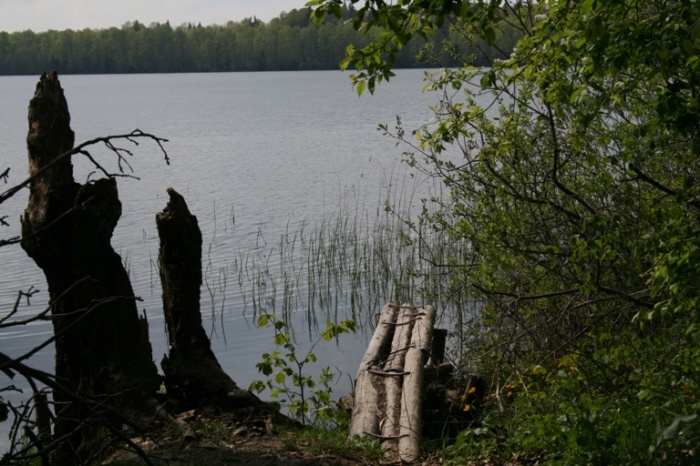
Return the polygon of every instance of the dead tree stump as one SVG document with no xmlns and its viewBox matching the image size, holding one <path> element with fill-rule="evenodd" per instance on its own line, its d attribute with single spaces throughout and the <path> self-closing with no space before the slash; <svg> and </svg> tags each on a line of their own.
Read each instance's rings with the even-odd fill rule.
<svg viewBox="0 0 700 466">
<path fill-rule="evenodd" d="M 121 215 L 121 208 L 115 178 L 107 178 L 80 184 L 74 181 L 70 154 L 74 140 L 67 103 L 57 75 L 53 73 L 41 77 L 29 106 L 29 129 L 27 141 L 31 181 L 28 205 L 22 218 L 22 247 L 44 272 L 48 284 L 56 351 L 56 376 L 61 383 L 88 399 L 108 395 L 110 406 L 119 405 L 123 410 L 140 405 L 146 395 L 157 391 L 159 380 L 148 340 L 144 339 L 133 290 L 120 257 L 113 249 L 109 241 Z M 77 458 L 87 458 L 98 434 L 95 426 L 110 417 L 106 414 L 100 416 L 59 392 L 55 392 L 56 414 L 55 438 L 63 438 L 56 457 L 57 464 L 68 464 Z"/>
<path fill-rule="evenodd" d="M 170 199 L 164 210 L 156 215 L 156 222 L 160 240 L 159 263 L 164 313 L 168 332 L 169 354 L 165 356 L 160 364 L 164 372 L 166 389 L 169 397 L 179 402 L 182 409 L 206 406 L 222 409 L 233 409 L 262 405 L 261 401 L 249 392 L 241 389 L 223 370 L 211 349 L 210 342 L 202 325 L 200 309 L 200 289 L 202 282 L 202 266 L 201 262 L 202 238 L 196 217 L 191 214 L 183 197 L 172 188 L 167 189 Z"/>
</svg>

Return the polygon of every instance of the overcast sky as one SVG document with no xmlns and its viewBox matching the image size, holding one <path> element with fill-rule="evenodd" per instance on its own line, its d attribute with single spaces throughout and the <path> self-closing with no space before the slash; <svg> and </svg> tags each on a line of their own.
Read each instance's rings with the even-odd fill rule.
<svg viewBox="0 0 700 466">
<path fill-rule="evenodd" d="M 304 7 L 307 0 L 0 0 L 0 31 L 13 32 L 31 29 L 35 32 L 54 30 L 94 28 L 101 29 L 114 26 L 119 27 L 128 21 L 137 20 L 147 25 L 153 22 L 163 23 L 167 21 L 174 27 L 186 22 L 205 25 L 216 24 L 224 24 L 230 20 L 237 21 L 254 16 L 266 22 L 283 12 Z"/>
</svg>

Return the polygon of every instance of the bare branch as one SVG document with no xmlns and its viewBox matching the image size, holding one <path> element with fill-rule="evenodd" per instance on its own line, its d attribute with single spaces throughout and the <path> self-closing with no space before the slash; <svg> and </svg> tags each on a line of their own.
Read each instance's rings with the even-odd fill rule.
<svg viewBox="0 0 700 466">
<path fill-rule="evenodd" d="M 13 316 L 18 311 L 19 305 L 23 297 L 26 297 L 27 301 L 27 305 L 29 305 L 30 298 L 40 291 L 31 286 L 27 292 L 19 290 L 15 303 L 10 313 L 6 316 L 0 319 L 0 328 L 4 328 L 19 325 L 23 325 L 32 321 L 41 319 L 50 311 L 47 309 L 38 315 L 26 320 L 18 322 L 12 322 L 8 324 L 4 323 Z"/>
<path fill-rule="evenodd" d="M 53 166 L 66 158 L 76 154 L 84 155 L 102 172 L 109 178 L 121 176 L 128 176 L 123 173 L 111 173 L 103 168 L 85 149 L 91 146 L 102 143 L 118 156 L 120 170 L 123 170 L 122 164 L 126 164 L 123 153 L 132 154 L 128 150 L 114 145 L 114 140 L 125 140 L 137 145 L 139 144 L 138 139 L 148 139 L 154 141 L 159 147 L 163 153 L 166 164 L 170 165 L 170 159 L 163 145 L 168 140 L 140 130 L 136 129 L 128 134 L 113 135 L 91 139 L 80 144 L 72 149 L 61 154 L 25 180 L 9 189 L 0 195 L 0 205 L 19 191 L 30 184 L 33 180 L 40 176 Z"/>
</svg>

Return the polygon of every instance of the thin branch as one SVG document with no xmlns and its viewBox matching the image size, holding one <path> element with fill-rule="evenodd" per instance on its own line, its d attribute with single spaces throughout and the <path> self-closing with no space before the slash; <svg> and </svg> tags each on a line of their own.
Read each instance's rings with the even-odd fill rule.
<svg viewBox="0 0 700 466">
<path fill-rule="evenodd" d="M 550 128 L 553 147 L 553 160 L 552 179 L 555 185 L 564 193 L 574 199 L 590 213 L 594 215 L 596 214 L 596 210 L 579 195 L 563 184 L 559 178 L 559 170 L 561 166 L 561 153 L 557 134 L 555 126 L 554 116 L 550 104 L 546 104 L 547 112 L 547 117 Z"/>
<path fill-rule="evenodd" d="M 109 178 L 120 176 L 129 176 L 122 173 L 118 174 L 110 173 L 98 164 L 89 154 L 84 148 L 101 143 L 105 144 L 107 148 L 116 153 L 119 159 L 124 159 L 121 153 L 125 151 L 131 153 L 126 149 L 120 148 L 114 145 L 112 141 L 123 139 L 136 145 L 140 144 L 137 139 L 142 138 L 150 139 L 156 143 L 162 151 L 166 164 L 170 165 L 170 160 L 166 150 L 162 144 L 169 141 L 167 139 L 161 138 L 149 133 L 145 133 L 138 129 L 136 129 L 129 134 L 113 135 L 95 138 L 84 142 L 70 150 L 61 154 L 49 163 L 20 183 L 9 189 L 0 195 L 0 205 L 20 190 L 25 187 L 52 167 L 64 159 L 70 157 L 75 154 L 79 154 L 87 156 L 95 166 Z"/>
<path fill-rule="evenodd" d="M 572 294 L 579 292 L 579 288 L 572 288 L 560 291 L 535 295 L 521 295 L 514 293 L 501 291 L 489 290 L 475 283 L 471 283 L 471 286 L 483 293 L 489 296 L 504 296 L 512 298 L 516 301 L 522 301 L 546 299 L 556 297 Z"/>
<path fill-rule="evenodd" d="M 677 198 L 682 198 L 679 192 L 662 184 L 656 180 L 652 178 L 643 172 L 635 164 L 630 164 L 629 169 L 633 172 L 643 181 L 649 184 L 660 191 L 669 195 L 673 196 Z M 700 203 L 696 200 L 685 200 L 688 205 L 696 209 L 700 210 Z"/>
<path fill-rule="evenodd" d="M 42 319 L 49 310 L 48 307 L 46 310 L 39 314 L 23 321 L 13 322 L 8 323 L 10 324 L 5 324 L 5 322 L 17 313 L 20 303 L 23 297 L 26 297 L 27 301 L 27 305 L 29 305 L 30 298 L 41 290 L 36 289 L 32 286 L 30 286 L 29 290 L 26 292 L 19 290 L 15 303 L 10 313 L 6 316 L 0 319 L 0 328 L 4 328 L 19 325 L 23 325 L 30 322 Z"/>
</svg>

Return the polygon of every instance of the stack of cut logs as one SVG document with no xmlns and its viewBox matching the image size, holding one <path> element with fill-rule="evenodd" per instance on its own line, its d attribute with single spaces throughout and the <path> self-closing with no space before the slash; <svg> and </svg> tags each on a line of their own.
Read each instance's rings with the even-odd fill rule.
<svg viewBox="0 0 700 466">
<path fill-rule="evenodd" d="M 408 463 L 416 461 L 420 454 L 420 444 L 422 425 L 422 401 L 425 388 L 424 371 L 432 353 L 431 347 L 440 345 L 444 349 L 444 341 L 433 346 L 433 328 L 436 314 L 433 306 L 416 307 L 411 304 L 398 305 L 389 303 L 384 306 L 375 332 L 362 361 L 356 378 L 350 436 L 369 436 L 381 439 L 383 449 L 388 456 L 397 457 L 402 461 Z M 442 337 L 446 332 L 438 332 Z"/>
</svg>

